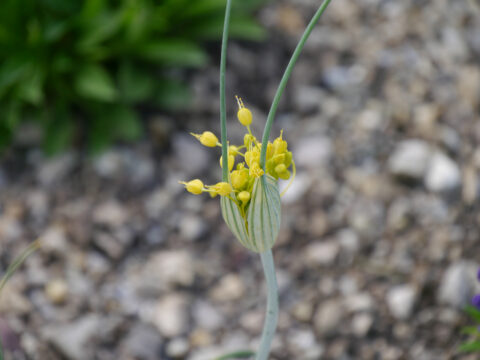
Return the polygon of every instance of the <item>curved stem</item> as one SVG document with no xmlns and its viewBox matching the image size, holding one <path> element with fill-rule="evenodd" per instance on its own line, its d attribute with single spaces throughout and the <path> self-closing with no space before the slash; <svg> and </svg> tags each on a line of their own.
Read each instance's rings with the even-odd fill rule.
<svg viewBox="0 0 480 360">
<path fill-rule="evenodd" d="M 273 251 L 269 250 L 260 254 L 266 280 L 267 290 L 267 310 L 259 348 L 255 358 L 257 360 L 267 360 L 270 353 L 271 344 L 274 336 L 277 324 L 279 307 L 278 304 L 278 293 L 274 262 L 272 252 Z"/>
<path fill-rule="evenodd" d="M 228 158 L 227 154 L 228 150 L 227 145 L 226 113 L 225 86 L 225 76 L 226 62 L 227 48 L 229 28 L 230 20 L 231 6 L 232 0 L 227 0 L 226 7 L 222 40 L 221 54 L 220 71 L 220 111 L 221 133 L 222 155 L 222 181 L 227 182 L 228 180 Z"/>
<path fill-rule="evenodd" d="M 267 145 L 271 129 L 278 105 L 282 95 L 293 69 L 300 54 L 303 49 L 304 45 L 316 24 L 327 7 L 331 0 L 324 0 L 320 7 L 314 15 L 304 32 L 287 66 L 275 95 L 268 114 L 262 140 L 262 146 L 260 160 L 260 166 L 265 172 L 265 165 Z"/>
</svg>

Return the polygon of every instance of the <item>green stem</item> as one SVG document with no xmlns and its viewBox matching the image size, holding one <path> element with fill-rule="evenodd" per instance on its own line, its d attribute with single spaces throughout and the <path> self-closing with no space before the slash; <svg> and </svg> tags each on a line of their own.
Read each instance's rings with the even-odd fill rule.
<svg viewBox="0 0 480 360">
<path fill-rule="evenodd" d="M 0 336 L 0 360 L 3 360 L 4 359 L 3 354 L 2 340 Z"/>
<path fill-rule="evenodd" d="M 231 5 L 232 0 L 227 0 L 224 23 L 222 42 L 221 52 L 220 73 L 220 110 L 221 132 L 222 156 L 222 181 L 227 182 L 228 180 L 228 155 L 227 140 L 226 117 L 225 83 L 225 76 L 226 62 L 227 48 L 229 28 L 230 21 Z"/>
<path fill-rule="evenodd" d="M 237 358 L 249 358 L 255 354 L 251 351 L 239 351 L 237 352 L 232 353 L 225 355 L 224 355 L 214 360 L 224 360 Z"/>
<path fill-rule="evenodd" d="M 296 62 L 307 40 L 316 24 L 327 7 L 331 0 L 324 0 L 320 7 L 312 18 L 304 32 L 287 66 L 279 85 L 270 108 L 263 134 L 260 161 L 260 165 L 265 172 L 265 166 L 267 145 L 269 138 L 273 121 L 275 117 L 278 105 Z"/>
<path fill-rule="evenodd" d="M 257 360 L 267 360 L 270 352 L 271 345 L 276 329 L 278 318 L 279 307 L 278 302 L 278 293 L 274 262 L 272 252 L 273 251 L 269 250 L 260 254 L 266 280 L 267 290 L 267 309 L 260 345 L 255 358 Z"/>
<path fill-rule="evenodd" d="M 40 243 L 38 240 L 33 242 L 24 250 L 22 252 L 13 262 L 7 269 L 6 273 L 0 281 L 0 292 L 1 292 L 3 288 L 12 275 L 14 274 L 17 269 L 26 259 L 28 257 L 40 247 Z"/>
</svg>

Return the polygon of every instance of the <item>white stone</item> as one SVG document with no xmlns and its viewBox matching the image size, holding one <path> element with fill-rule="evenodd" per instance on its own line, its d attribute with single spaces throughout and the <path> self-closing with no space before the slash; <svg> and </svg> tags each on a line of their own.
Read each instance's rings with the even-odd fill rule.
<svg viewBox="0 0 480 360">
<path fill-rule="evenodd" d="M 444 154 L 440 152 L 436 152 L 433 156 L 425 178 L 425 182 L 426 186 L 430 191 L 439 192 L 449 191 L 454 190 L 461 185 L 461 173 L 457 164 Z"/>
<path fill-rule="evenodd" d="M 409 318 L 412 313 L 415 304 L 417 293 L 416 289 L 410 285 L 406 284 L 393 287 L 393 288 L 388 291 L 386 300 L 390 312 L 395 318 L 400 319 L 405 319 Z"/>
<path fill-rule="evenodd" d="M 475 277 L 476 267 L 474 264 L 463 261 L 458 261 L 447 268 L 441 280 L 438 295 L 439 302 L 444 303 L 457 308 L 461 308 L 468 304 L 475 291 L 476 282 Z"/>
<path fill-rule="evenodd" d="M 186 299 L 180 295 L 176 294 L 170 294 L 161 299 L 156 306 L 153 319 L 153 323 L 162 335 L 168 337 L 174 337 L 179 335 L 186 331 L 188 321 L 187 306 Z"/>
<path fill-rule="evenodd" d="M 222 277 L 222 278 L 217 286 L 212 289 L 211 293 L 212 299 L 223 302 L 230 301 L 238 299 L 243 296 L 245 290 L 245 286 L 242 280 L 238 275 L 233 274 L 229 274 Z"/>
<path fill-rule="evenodd" d="M 182 358 L 188 353 L 189 349 L 189 342 L 184 338 L 176 338 L 169 342 L 169 343 L 166 348 L 166 351 L 167 355 L 175 359 L 180 358 Z"/>
<path fill-rule="evenodd" d="M 367 313 L 358 313 L 352 320 L 352 330 L 355 335 L 361 337 L 365 336 L 371 328 L 371 327 L 373 323 L 373 319 L 371 315 Z"/>
<path fill-rule="evenodd" d="M 327 164 L 331 157 L 332 153 L 332 144 L 330 139 L 324 136 L 317 136 L 315 137 L 308 137 L 299 141 L 298 145 L 294 147 L 293 153 L 295 156 L 296 163 L 298 166 L 302 166 L 310 168 L 317 168 L 321 165 Z"/>
<path fill-rule="evenodd" d="M 320 336 L 323 336 L 331 334 L 335 332 L 335 329 L 339 327 L 342 320 L 344 310 L 339 301 L 334 300 L 330 300 L 322 303 L 314 316 L 314 322 L 315 328 Z"/>
<path fill-rule="evenodd" d="M 304 258 L 307 264 L 311 266 L 325 266 L 333 264 L 340 250 L 340 246 L 336 242 L 332 241 L 326 242 L 317 242 L 310 245 L 304 250 Z"/>
<path fill-rule="evenodd" d="M 419 140 L 407 140 L 398 144 L 394 152 L 389 159 L 388 163 L 389 171 L 395 176 L 407 178 L 415 180 L 421 180 L 424 176 L 427 170 L 431 151 L 429 146 L 426 142 Z"/>
</svg>

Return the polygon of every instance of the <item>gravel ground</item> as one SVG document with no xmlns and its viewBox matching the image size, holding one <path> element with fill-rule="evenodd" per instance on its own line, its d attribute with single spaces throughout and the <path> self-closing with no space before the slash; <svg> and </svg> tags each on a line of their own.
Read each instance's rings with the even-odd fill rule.
<svg viewBox="0 0 480 360">
<path fill-rule="evenodd" d="M 278 114 L 273 135 L 284 129 L 298 166 L 297 179 L 283 200 L 282 231 L 274 249 L 282 309 L 271 358 L 277 360 L 358 359 L 413 360 L 477 359 L 455 353 L 463 338 L 459 328 L 469 322 L 461 309 L 479 288 L 475 280 L 479 249 L 480 99 L 480 12 L 473 1 L 429 1 L 334 0 L 311 37 L 293 75 Z M 0 163 L 0 264 L 2 269 L 32 240 L 41 236 L 44 245 L 9 282 L 0 300 L 0 333 L 7 349 L 7 359 L 71 360 L 162 359 L 209 360 L 229 350 L 256 347 L 261 329 L 266 296 L 259 257 L 240 247 L 221 220 L 218 199 L 187 194 L 176 181 L 199 177 L 211 183 L 219 179 L 218 149 L 202 148 L 186 131 L 218 130 L 218 67 L 216 63 L 189 78 L 195 91 L 194 105 L 182 115 L 156 115 L 149 120 L 149 137 L 135 146 L 118 146 L 94 160 L 76 150 L 48 160 L 35 146 L 36 132 L 26 129 Z M 311 0 L 272 1 L 258 16 L 271 32 L 271 39 L 262 44 L 230 42 L 227 78 L 230 139 L 240 140 L 243 128 L 234 121 L 234 94 L 239 94 L 254 112 L 255 130 L 259 136 L 270 101 L 289 56 L 318 2 Z"/>
</svg>

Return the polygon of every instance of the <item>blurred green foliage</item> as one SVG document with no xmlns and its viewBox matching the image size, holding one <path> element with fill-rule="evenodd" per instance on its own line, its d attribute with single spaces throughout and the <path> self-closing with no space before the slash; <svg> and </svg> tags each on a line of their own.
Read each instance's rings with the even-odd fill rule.
<svg viewBox="0 0 480 360">
<path fill-rule="evenodd" d="M 464 327 L 462 329 L 462 333 L 470 336 L 470 340 L 461 344 L 459 348 L 459 352 L 480 352 L 480 310 L 472 306 L 466 306 L 465 311 L 476 324 L 477 325 Z"/>
<path fill-rule="evenodd" d="M 44 145 L 47 153 L 59 152 L 70 144 L 80 125 L 86 130 L 88 146 L 94 152 L 102 149 L 117 139 L 135 139 L 141 134 L 142 128 L 137 110 L 139 105 L 172 109 L 184 107 L 189 99 L 188 86 L 180 82 L 172 69 L 203 67 L 209 59 L 200 43 L 221 38 L 225 4 L 223 0 L 0 0 L 0 147 L 8 145 L 20 123 L 27 121 L 39 122 L 44 131 Z M 235 2 L 230 35 L 239 38 L 254 40 L 261 39 L 265 33 L 255 22 L 251 14 L 264 0 L 244 0 Z"/>
</svg>

